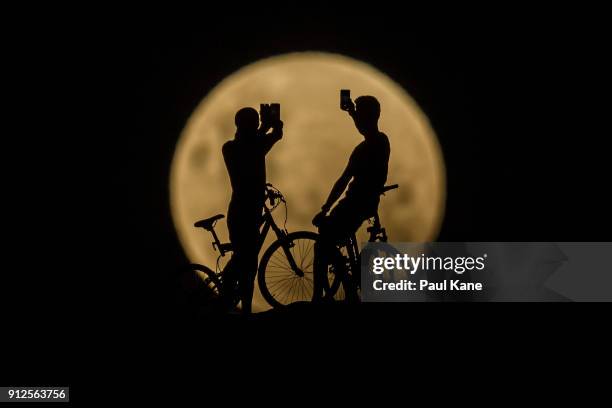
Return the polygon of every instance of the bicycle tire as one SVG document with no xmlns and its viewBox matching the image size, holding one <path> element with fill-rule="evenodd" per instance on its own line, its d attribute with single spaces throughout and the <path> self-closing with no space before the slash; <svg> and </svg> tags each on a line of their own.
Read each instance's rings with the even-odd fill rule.
<svg viewBox="0 0 612 408">
<path fill-rule="evenodd" d="M 190 264 L 188 268 L 192 271 L 201 273 L 205 276 L 201 277 L 204 282 L 216 297 L 221 297 L 222 293 L 222 285 L 217 275 L 214 271 L 207 267 L 203 265 L 199 264 Z"/>
<path fill-rule="evenodd" d="M 370 254 L 376 256 L 381 256 L 394 258 L 399 255 L 403 253 L 390 244 L 386 242 L 382 241 L 376 241 L 376 246 L 377 254 Z M 387 282 L 395 282 L 401 279 L 410 279 L 409 273 L 402 269 L 398 270 L 394 268 L 390 269 L 386 269 L 380 277 Z M 362 259 L 362 265 L 372 265 L 371 259 Z M 372 278 L 372 274 L 367 274 L 368 277 Z M 370 284 L 373 282 L 369 281 L 365 284 Z M 362 257 L 366 254 L 362 253 Z"/>
<path fill-rule="evenodd" d="M 346 295 L 344 286 L 341 279 L 339 278 L 333 281 L 335 282 L 329 290 L 329 294 L 337 300 L 344 300 Z M 399 250 L 388 243 L 381 241 L 376 241 L 377 249 L 381 252 L 385 254 L 385 256 L 396 257 L 394 256 L 401 253 Z M 359 265 L 359 270 L 355 271 L 350 271 L 344 270 L 343 273 L 350 272 L 353 276 L 360 283 L 359 286 L 360 287 L 363 282 L 361 282 L 361 265 Z M 385 272 L 385 278 L 389 281 L 395 281 L 396 277 L 395 278 L 396 270 L 389 270 Z M 342 255 L 346 257 L 346 248 L 343 247 Z M 371 264 L 370 260 L 366 260 L 365 263 L 367 265 Z M 359 287 L 357 294 L 359 297 L 360 288 Z M 364 255 L 361 251 L 360 253 L 360 257 Z M 342 283 L 342 288 L 340 286 Z"/>
<path fill-rule="evenodd" d="M 328 267 L 331 272 L 334 273 L 334 278 L 331 283 L 325 289 L 325 295 L 333 298 L 336 300 L 341 300 L 344 298 L 343 293 L 338 291 L 341 289 L 342 279 L 342 275 L 348 272 L 346 269 L 346 265 L 337 265 L 332 262 Z M 339 259 L 347 257 L 346 253 L 346 249 L 343 245 L 343 247 L 336 247 L 336 250 L 339 251 Z M 342 271 L 335 271 L 340 268 Z M 329 284 L 329 278 L 328 281 Z"/>
<path fill-rule="evenodd" d="M 304 265 L 304 262 L 310 262 L 310 254 L 314 258 L 314 245 L 318 238 L 318 234 L 310 231 L 299 231 L 288 234 L 286 239 L 295 244 L 291 249 L 297 265 L 301 268 L 306 269 L 303 282 L 300 287 L 295 276 L 290 275 L 296 273 L 291 269 L 281 246 L 283 241 L 277 240 L 269 246 L 262 257 L 258 270 L 258 282 L 261 294 L 270 305 L 275 308 L 282 308 L 293 302 L 306 301 L 311 301 L 314 282 L 311 277 L 313 272 L 309 268 L 314 266 L 313 263 Z M 313 242 L 304 244 L 295 243 L 300 240 Z M 306 259 L 298 259 L 301 255 Z M 286 282 L 292 279 L 296 282 Z M 276 259 L 271 264 L 273 257 Z M 326 280 L 327 285 L 331 284 Z"/>
</svg>

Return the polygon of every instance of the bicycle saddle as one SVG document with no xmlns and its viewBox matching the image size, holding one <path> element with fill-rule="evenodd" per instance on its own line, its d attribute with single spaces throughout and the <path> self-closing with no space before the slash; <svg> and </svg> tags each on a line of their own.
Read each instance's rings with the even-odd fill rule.
<svg viewBox="0 0 612 408">
<path fill-rule="evenodd" d="M 214 216 L 203 220 L 198 221 L 193 225 L 196 227 L 200 227 L 210 231 L 211 230 L 213 229 L 213 225 L 216 221 L 224 218 L 225 216 L 222 214 L 218 214 Z"/>
</svg>

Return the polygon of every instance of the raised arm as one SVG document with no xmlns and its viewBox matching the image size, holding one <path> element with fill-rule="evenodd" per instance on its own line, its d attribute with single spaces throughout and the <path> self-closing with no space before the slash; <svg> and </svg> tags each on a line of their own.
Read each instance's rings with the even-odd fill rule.
<svg viewBox="0 0 612 408">
<path fill-rule="evenodd" d="M 333 187 L 326 202 L 322 207 L 322 211 L 325 215 L 340 197 L 346 188 L 348 184 L 353 176 L 353 165 L 354 157 L 353 159 L 354 152 L 353 152 L 346 167 L 344 171 L 340 177 L 336 182 Z M 349 99 L 349 102 L 347 108 L 347 112 L 351 118 L 355 119 L 355 106 L 352 100 Z"/>
<path fill-rule="evenodd" d="M 283 122 L 279 121 L 277 125 L 272 128 L 272 132 L 266 133 L 270 128 L 262 126 L 259 130 L 259 137 L 261 137 L 263 145 L 264 154 L 268 153 L 276 142 L 277 142 L 282 138 L 283 134 Z"/>
<path fill-rule="evenodd" d="M 313 225 L 318 227 L 323 219 L 327 214 L 336 201 L 338 200 L 346 188 L 353 176 L 352 156 L 347 166 L 339 178 L 334 184 L 328 198 L 325 203 L 322 207 L 320 212 L 314 217 L 312 221 Z"/>
<path fill-rule="evenodd" d="M 326 214 L 340 197 L 346 188 L 352 177 L 351 164 L 350 160 L 349 163 L 339 178 L 334 184 L 331 190 L 327 200 L 322 207 L 322 212 Z"/>
<path fill-rule="evenodd" d="M 339 179 L 335 182 L 333 187 L 329 194 L 329 196 L 321 208 L 321 212 L 314 216 L 312 220 L 312 224 L 316 227 L 320 226 L 322 221 L 336 201 L 338 200 L 346 188 L 346 187 L 353 177 L 352 166 L 351 164 L 352 160 L 350 160 Z"/>
</svg>

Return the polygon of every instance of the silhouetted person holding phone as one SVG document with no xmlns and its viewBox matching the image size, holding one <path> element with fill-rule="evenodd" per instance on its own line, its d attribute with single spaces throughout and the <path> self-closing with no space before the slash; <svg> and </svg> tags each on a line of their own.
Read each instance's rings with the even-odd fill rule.
<svg viewBox="0 0 612 408">
<path fill-rule="evenodd" d="M 387 178 L 390 145 L 387 136 L 378 130 L 378 122 L 380 115 L 380 103 L 372 96 L 362 96 L 357 98 L 354 105 L 347 90 L 341 92 L 341 108 L 347 111 L 353 120 L 357 129 L 364 139 L 353 151 L 344 171 L 333 187 L 327 200 L 313 220 L 313 224 L 319 228 L 319 238 L 315 246 L 314 275 L 315 280 L 313 302 L 324 300 L 324 284 L 327 277 L 327 271 L 338 242 L 355 234 L 363 222 L 377 213 L 381 193 Z M 355 300 L 356 290 L 346 290 L 347 300 Z M 356 288 L 356 277 L 352 277 L 352 282 L 346 282 L 352 289 Z M 330 210 L 346 189 L 346 193 L 329 214 Z"/>
<path fill-rule="evenodd" d="M 261 127 L 259 113 L 253 108 L 241 108 L 235 115 L 236 132 L 234 139 L 225 143 L 222 149 L 223 156 L 230 178 L 232 189 L 232 195 L 228 210 L 227 220 L 230 240 L 233 248 L 232 273 L 225 276 L 224 290 L 228 296 L 236 296 L 236 282 L 239 290 L 243 313 L 249 314 L 251 310 L 255 276 L 257 271 L 259 230 L 262 220 L 262 213 L 265 197 L 266 172 L 265 157 L 275 143 L 281 139 L 283 134 L 283 122 L 263 112 L 263 107 L 270 108 L 266 105 L 262 105 L 262 118 Z"/>
</svg>

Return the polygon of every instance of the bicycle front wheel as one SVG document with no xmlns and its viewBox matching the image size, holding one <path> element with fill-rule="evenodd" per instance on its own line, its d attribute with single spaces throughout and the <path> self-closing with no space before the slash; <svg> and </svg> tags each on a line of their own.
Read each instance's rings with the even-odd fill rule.
<svg viewBox="0 0 612 408">
<path fill-rule="evenodd" d="M 286 240 L 276 240 L 265 252 L 260 263 L 258 273 L 258 282 L 261 293 L 267 302 L 275 308 L 282 307 L 295 302 L 305 301 L 310 302 L 313 296 L 314 280 L 313 272 L 314 262 L 314 248 L 318 234 L 308 231 L 300 231 L 288 234 Z M 292 267 L 285 250 L 288 250 L 295 263 L 297 269 Z"/>
</svg>

